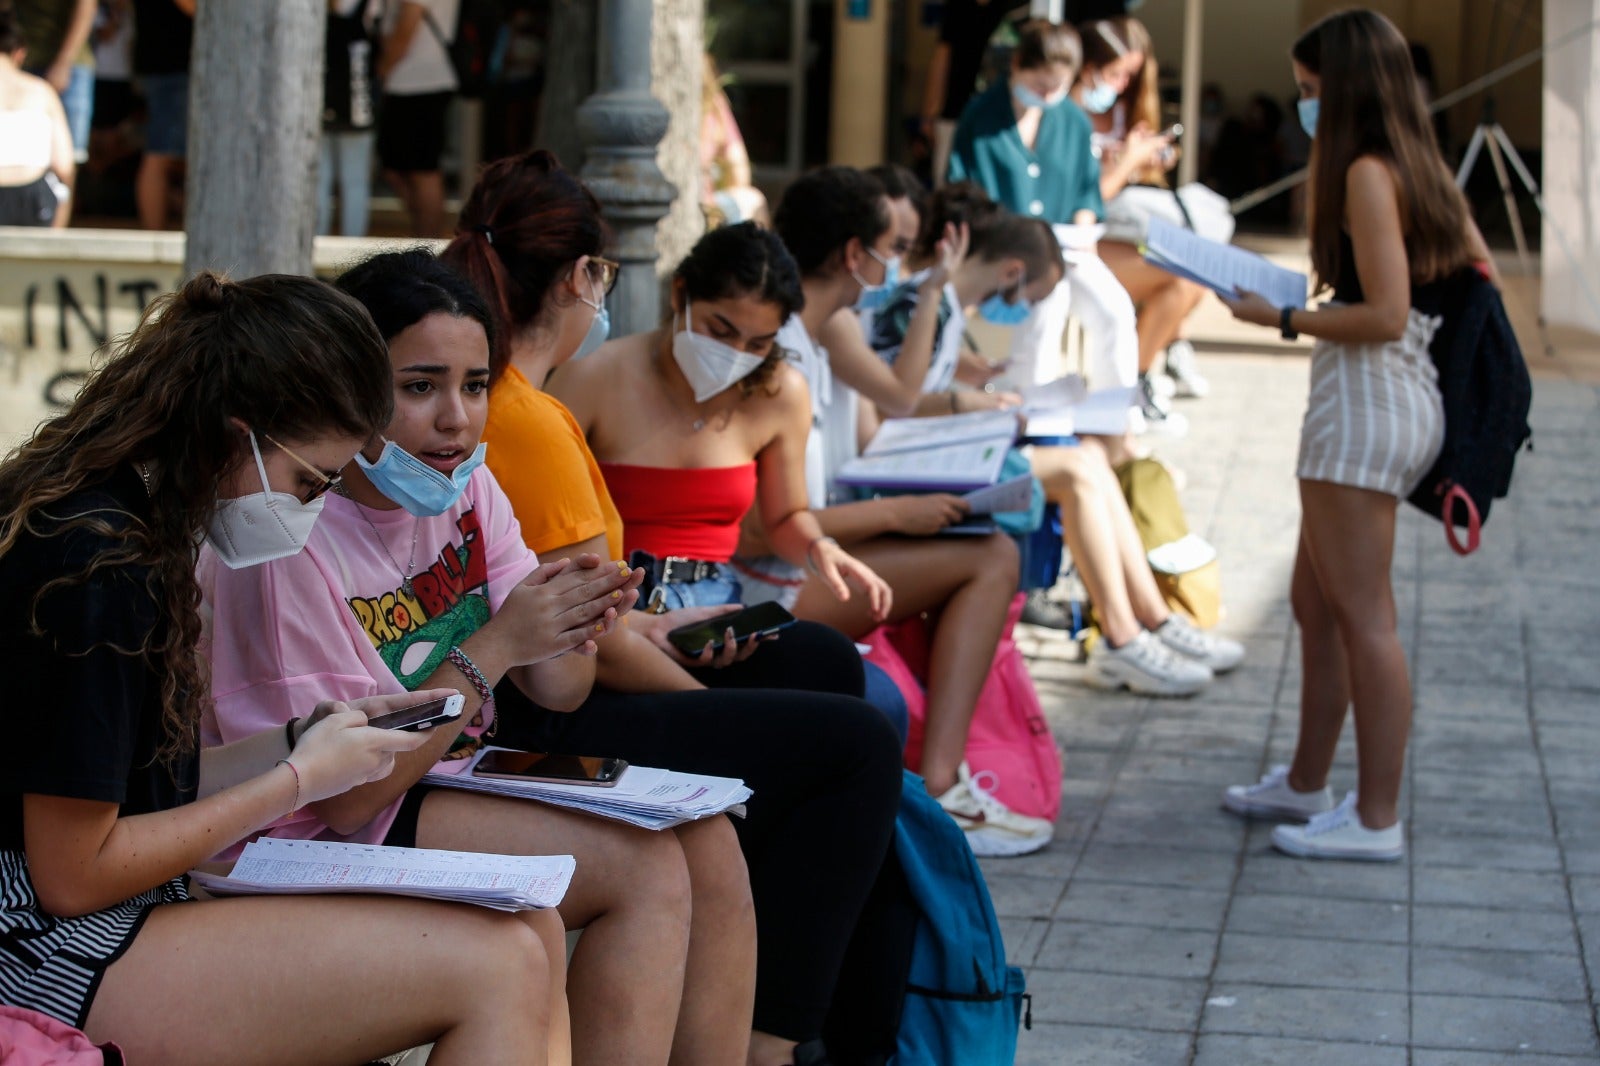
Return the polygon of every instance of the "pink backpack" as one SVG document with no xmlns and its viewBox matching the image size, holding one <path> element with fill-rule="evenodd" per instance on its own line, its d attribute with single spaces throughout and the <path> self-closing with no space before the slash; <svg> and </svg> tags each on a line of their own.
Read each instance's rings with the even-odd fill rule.
<svg viewBox="0 0 1600 1066">
<path fill-rule="evenodd" d="M 96 1046 L 80 1031 L 52 1017 L 27 1009 L 0 1004 L 0 1063 L 10 1066 L 101 1066 L 124 1062 L 115 1044 Z"/>
<path fill-rule="evenodd" d="M 1054 821 L 1061 807 L 1062 759 L 1022 656 L 1011 636 L 1026 596 L 1014 598 L 990 671 L 977 702 L 965 750 L 967 763 L 978 784 L 1015 812 Z M 926 708 L 924 687 L 929 649 L 927 628 L 919 618 L 890 627 L 879 628 L 861 640 L 873 648 L 866 658 L 885 670 L 899 687 L 909 706 L 910 726 L 905 755 L 908 768 L 919 769 Z"/>
</svg>

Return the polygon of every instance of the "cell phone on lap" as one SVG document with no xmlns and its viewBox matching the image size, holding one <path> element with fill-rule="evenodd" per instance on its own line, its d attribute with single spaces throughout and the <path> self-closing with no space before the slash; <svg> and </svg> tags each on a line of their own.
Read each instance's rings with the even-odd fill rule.
<svg viewBox="0 0 1600 1066">
<path fill-rule="evenodd" d="M 606 787 L 614 786 L 629 763 L 618 757 L 578 756 L 493 749 L 485 753 L 472 768 L 473 776 L 486 778 Z"/>
</svg>

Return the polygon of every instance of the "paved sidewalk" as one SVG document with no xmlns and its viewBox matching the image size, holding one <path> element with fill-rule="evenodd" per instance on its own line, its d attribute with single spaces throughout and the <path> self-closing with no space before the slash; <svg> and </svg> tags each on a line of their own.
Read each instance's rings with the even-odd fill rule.
<svg viewBox="0 0 1600 1066">
<path fill-rule="evenodd" d="M 1027 641 L 1040 693 L 1065 754 L 1064 806 L 1055 843 L 1034 857 L 984 862 L 1012 959 L 1028 970 L 1034 1028 L 1022 1034 L 1019 1064 L 1422 1066 L 1600 1062 L 1596 992 L 1600 966 L 1600 544 L 1600 388 L 1528 346 L 1538 371 L 1533 421 L 1537 451 L 1521 456 L 1511 498 L 1496 505 L 1482 549 L 1466 560 L 1449 553 L 1439 525 L 1404 506 L 1395 569 L 1401 622 L 1417 697 L 1404 807 L 1410 854 L 1401 864 L 1310 863 L 1272 852 L 1265 825 L 1251 827 L 1219 809 L 1219 791 L 1288 758 L 1295 736 L 1300 669 L 1286 592 L 1299 515 L 1292 466 L 1309 371 L 1306 355 L 1201 351 L 1214 388 L 1210 399 L 1179 403 L 1193 424 L 1189 439 L 1161 449 L 1188 476 L 1184 497 L 1192 522 L 1221 551 L 1227 632 L 1249 643 L 1247 664 L 1193 701 L 1103 695 L 1083 686 L 1059 639 Z M 1337 795 L 1354 786 L 1353 744 L 1348 725 L 1333 781 Z"/>
</svg>

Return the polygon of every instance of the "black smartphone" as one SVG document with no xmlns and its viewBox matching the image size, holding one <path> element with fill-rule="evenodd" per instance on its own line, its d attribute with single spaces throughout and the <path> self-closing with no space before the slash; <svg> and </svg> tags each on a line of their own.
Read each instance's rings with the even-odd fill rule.
<svg viewBox="0 0 1600 1066">
<path fill-rule="evenodd" d="M 741 642 L 748 638 L 772 635 L 797 621 L 793 615 L 779 603 L 767 602 L 701 622 L 679 627 L 668 632 L 667 639 L 679 650 L 689 657 L 698 657 L 709 643 L 714 653 L 722 650 L 725 632 L 732 627 L 736 641 Z"/>
<path fill-rule="evenodd" d="M 440 723 L 454 720 L 461 715 L 465 697 L 458 692 L 449 696 L 403 708 L 370 718 L 368 724 L 375 728 L 417 731 L 427 730 Z"/>
<path fill-rule="evenodd" d="M 486 752 L 474 766 L 472 772 L 475 777 L 612 787 L 629 764 L 623 759 L 610 757 L 578 756 L 493 749 Z"/>
</svg>

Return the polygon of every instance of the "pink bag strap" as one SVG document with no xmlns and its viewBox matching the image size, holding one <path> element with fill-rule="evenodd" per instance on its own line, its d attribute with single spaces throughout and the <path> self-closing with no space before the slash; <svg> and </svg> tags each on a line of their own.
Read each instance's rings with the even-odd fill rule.
<svg viewBox="0 0 1600 1066">
<path fill-rule="evenodd" d="M 1468 493 L 1458 484 L 1452 484 L 1445 492 L 1441 514 L 1448 544 L 1458 555 L 1467 556 L 1478 548 L 1480 543 L 1481 519 L 1475 504 Z M 1458 539 L 1455 520 L 1455 507 L 1458 503 L 1464 507 L 1467 531 L 1465 545 Z"/>
</svg>

